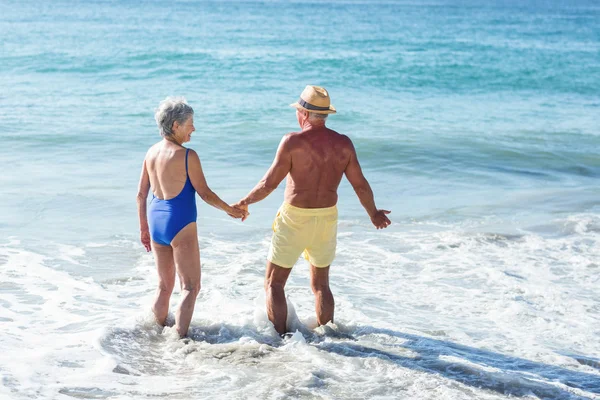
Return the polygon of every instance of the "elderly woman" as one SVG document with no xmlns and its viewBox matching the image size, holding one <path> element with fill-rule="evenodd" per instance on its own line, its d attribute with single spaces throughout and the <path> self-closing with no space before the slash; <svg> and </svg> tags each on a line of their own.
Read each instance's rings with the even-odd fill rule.
<svg viewBox="0 0 600 400">
<path fill-rule="evenodd" d="M 181 304 L 176 314 L 175 328 L 181 337 L 186 335 L 191 321 L 196 299 L 200 289 L 200 260 L 196 221 L 197 215 L 195 196 L 196 192 L 207 203 L 224 211 L 232 217 L 241 218 L 247 216 L 246 212 L 232 207 L 219 198 L 208 186 L 197 153 L 193 150 L 185 148 L 182 144 L 191 140 L 191 135 L 195 130 L 193 118 L 194 112 L 184 99 L 168 97 L 161 102 L 155 116 L 162 139 L 148 150 L 143 163 L 137 198 L 142 243 L 148 251 L 153 250 L 159 278 L 156 296 L 152 309 L 159 324 L 164 325 L 167 318 L 170 298 L 175 282 L 175 271 L 179 276 L 182 292 Z M 147 197 L 151 187 L 153 193 L 152 198 L 147 211 Z"/>
</svg>

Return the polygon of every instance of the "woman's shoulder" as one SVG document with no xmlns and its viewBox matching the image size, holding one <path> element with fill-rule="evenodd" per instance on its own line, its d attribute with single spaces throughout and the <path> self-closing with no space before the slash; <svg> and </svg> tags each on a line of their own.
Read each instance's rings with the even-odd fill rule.
<svg viewBox="0 0 600 400">
<path fill-rule="evenodd" d="M 146 151 L 145 158 L 146 161 L 155 157 L 157 152 L 157 146 L 158 146 L 160 142 L 153 145 Z"/>
<path fill-rule="evenodd" d="M 148 149 L 147 153 L 159 150 L 161 148 L 162 148 L 163 143 L 164 142 L 160 141 L 154 144 Z"/>
<path fill-rule="evenodd" d="M 197 153 L 194 149 L 188 148 L 183 148 L 185 149 L 183 150 L 188 152 L 188 156 L 191 157 L 195 158 L 199 158 L 198 154 Z"/>
</svg>

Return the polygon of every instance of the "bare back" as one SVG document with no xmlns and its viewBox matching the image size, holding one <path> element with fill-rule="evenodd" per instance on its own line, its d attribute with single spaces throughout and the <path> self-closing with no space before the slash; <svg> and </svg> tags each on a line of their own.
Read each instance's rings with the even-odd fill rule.
<svg viewBox="0 0 600 400">
<path fill-rule="evenodd" d="M 185 185 L 187 179 L 185 162 L 186 148 L 167 141 L 161 141 L 151 147 L 147 153 L 145 160 L 152 190 L 155 196 L 160 199 L 170 199 L 176 197 L 182 190 Z"/>
<path fill-rule="evenodd" d="M 288 135 L 288 150 L 291 157 L 291 168 L 287 177 L 285 195 L 285 201 L 294 206 L 304 208 L 324 208 L 336 205 L 338 198 L 337 190 L 354 150 L 349 138 L 323 126 L 313 128 Z"/>
</svg>

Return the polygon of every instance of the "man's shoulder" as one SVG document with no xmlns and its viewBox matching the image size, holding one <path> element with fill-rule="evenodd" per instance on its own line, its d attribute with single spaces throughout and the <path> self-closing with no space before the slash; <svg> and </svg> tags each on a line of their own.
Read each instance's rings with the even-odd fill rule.
<svg viewBox="0 0 600 400">
<path fill-rule="evenodd" d="M 289 140 L 291 138 L 302 136 L 303 131 L 294 131 L 296 132 L 292 132 L 286 133 L 283 137 L 284 139 L 288 139 Z"/>
<path fill-rule="evenodd" d="M 292 146 L 302 140 L 302 132 L 291 132 L 284 134 L 281 140 L 281 144 L 288 146 L 292 145 Z"/>
<path fill-rule="evenodd" d="M 324 131 L 329 135 L 337 139 L 346 141 L 350 140 L 348 136 L 327 127 L 325 127 Z"/>
<path fill-rule="evenodd" d="M 352 141 L 349 136 L 346 135 L 332 130 L 329 130 L 337 142 L 338 146 L 346 147 L 350 147 L 353 146 Z"/>
</svg>

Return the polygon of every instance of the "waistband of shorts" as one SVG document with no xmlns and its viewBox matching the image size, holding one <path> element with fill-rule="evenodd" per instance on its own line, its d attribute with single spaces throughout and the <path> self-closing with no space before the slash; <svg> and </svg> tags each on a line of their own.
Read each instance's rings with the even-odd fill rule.
<svg viewBox="0 0 600 400">
<path fill-rule="evenodd" d="M 290 213 L 294 215 L 315 216 L 321 216 L 332 215 L 337 213 L 337 204 L 331 207 L 321 208 L 302 208 L 294 206 L 284 201 L 280 209 Z"/>
</svg>

